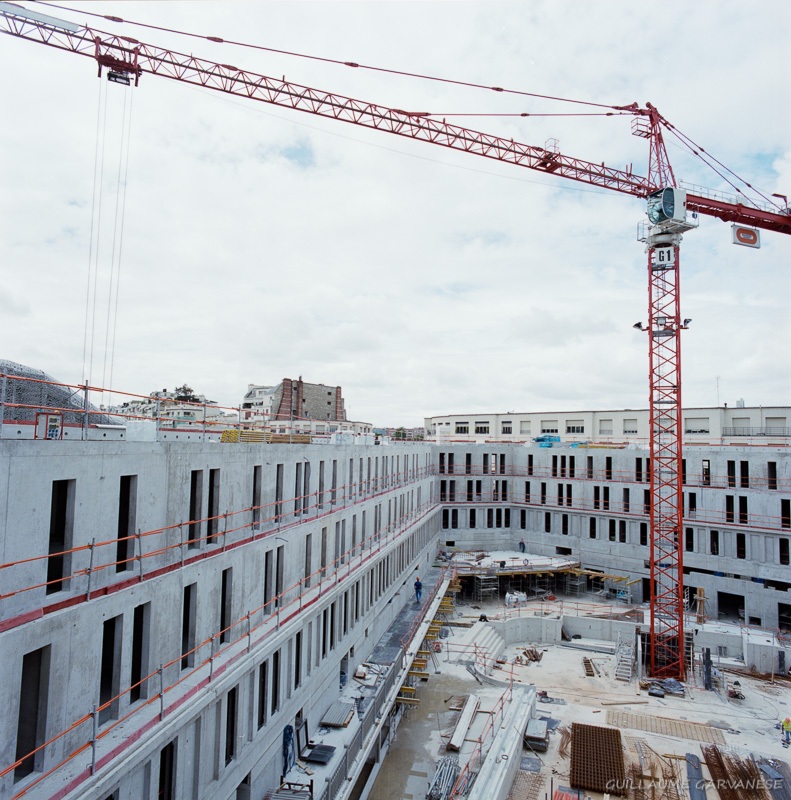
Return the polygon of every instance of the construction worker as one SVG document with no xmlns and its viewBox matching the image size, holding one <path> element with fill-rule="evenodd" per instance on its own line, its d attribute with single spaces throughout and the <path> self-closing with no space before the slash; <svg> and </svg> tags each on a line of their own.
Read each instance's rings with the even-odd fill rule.
<svg viewBox="0 0 791 800">
<path fill-rule="evenodd" d="M 786 717 L 783 721 L 782 726 L 785 742 L 787 743 L 791 742 L 791 718 Z"/>
<path fill-rule="evenodd" d="M 526 551 L 526 545 L 524 539 L 525 538 L 521 538 L 519 543 L 519 547 L 520 553 L 524 554 Z"/>
<path fill-rule="evenodd" d="M 422 595 L 422 591 L 423 585 L 418 576 L 414 584 L 415 595 L 417 603 L 420 603 Z"/>
</svg>

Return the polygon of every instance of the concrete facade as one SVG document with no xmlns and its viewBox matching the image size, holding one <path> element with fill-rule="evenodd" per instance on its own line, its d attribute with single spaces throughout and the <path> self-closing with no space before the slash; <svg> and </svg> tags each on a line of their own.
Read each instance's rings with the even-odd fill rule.
<svg viewBox="0 0 791 800">
<path fill-rule="evenodd" d="M 306 718 L 312 735 L 326 709 L 338 698 L 340 678 L 366 659 L 409 598 L 415 568 L 423 570 L 439 547 L 511 549 L 524 536 L 529 554 L 573 556 L 589 569 L 629 576 L 633 601 L 644 600 L 650 539 L 646 503 L 649 466 L 645 449 L 494 444 L 312 445 L 221 444 L 215 441 L 50 441 L 0 439 L 0 667 L 3 675 L 0 798 L 251 798 L 259 800 L 280 782 L 284 728 Z M 685 449 L 684 573 L 690 589 L 704 588 L 707 614 L 757 626 L 791 628 L 791 579 L 788 566 L 791 531 L 791 457 L 786 447 L 700 447 Z M 349 786 L 328 797 L 329 785 L 317 787 L 318 800 L 341 798 Z M 10 765 L 44 742 L 38 753 L 14 770 Z"/>
<path fill-rule="evenodd" d="M 634 602 L 647 601 L 650 536 L 648 528 L 648 450 L 561 446 L 545 447 L 496 445 L 438 445 L 439 499 L 443 502 L 441 542 L 447 547 L 494 549 L 513 546 L 514 539 L 525 538 L 528 551 L 546 556 L 567 555 L 579 559 L 585 568 L 624 575 L 637 582 L 629 588 Z M 791 571 L 789 567 L 789 540 L 791 536 L 791 452 L 785 447 L 687 447 L 684 452 L 684 575 L 691 594 L 701 586 L 707 598 L 706 613 L 715 619 L 721 615 L 738 621 L 742 609 L 744 622 L 766 627 L 791 629 Z"/>
<path fill-rule="evenodd" d="M 0 446 L 0 506 L 5 534 L 2 539 L 3 589 L 0 646 L 3 703 L 1 761 L 4 769 L 33 748 L 17 744 L 50 742 L 29 763 L 0 777 L 0 797 L 139 798 L 260 797 L 280 783 L 283 731 L 300 712 L 313 730 L 338 693 L 340 670 L 353 670 L 367 655 L 411 593 L 411 572 L 434 554 L 438 521 L 428 451 L 408 447 L 233 445 L 186 443 L 1 441 Z M 92 709 L 110 703 L 97 717 L 96 738 Z"/>
</svg>

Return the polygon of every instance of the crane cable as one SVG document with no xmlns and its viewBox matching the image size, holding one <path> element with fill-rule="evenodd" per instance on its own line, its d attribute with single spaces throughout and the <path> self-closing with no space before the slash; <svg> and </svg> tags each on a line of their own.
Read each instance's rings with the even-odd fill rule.
<svg viewBox="0 0 791 800">
<path fill-rule="evenodd" d="M 116 184 L 116 194 L 108 296 L 106 320 L 102 386 L 111 389 L 114 358 L 115 338 L 117 326 L 118 301 L 120 286 L 120 279 L 126 192 L 126 179 L 128 172 L 128 159 L 131 129 L 131 104 L 130 95 L 133 99 L 133 93 L 127 92 L 124 97 L 123 112 Z M 112 314 L 112 349 L 110 357 L 110 381 L 106 383 L 108 352 L 110 345 L 111 311 L 113 307 L 113 292 L 115 288 L 114 312 Z M 124 165 L 124 151 L 126 147 L 126 169 L 122 178 L 122 169 Z M 127 107 L 129 107 L 129 129 L 127 129 Z M 118 256 L 116 261 L 116 242 L 118 242 Z M 119 212 L 120 214 L 120 236 L 119 233 Z"/>
<path fill-rule="evenodd" d="M 709 159 L 715 163 L 734 178 L 756 193 L 766 202 L 782 212 L 782 206 L 767 196 L 761 191 L 742 178 L 673 125 L 666 120 L 663 120 L 665 128 L 679 140 L 692 154 L 696 156 L 713 171 L 736 192 L 744 197 L 747 202 L 754 203 L 740 188 L 716 167 L 709 163 Z"/>
<path fill-rule="evenodd" d="M 99 151 L 102 110 L 102 93 L 103 83 L 99 81 L 99 90 L 97 106 L 97 118 L 95 142 L 95 152 L 90 230 L 89 237 L 88 270 L 86 289 L 84 332 L 82 367 L 82 377 L 86 384 L 89 382 L 86 370 L 86 365 L 88 342 L 88 331 L 89 325 L 93 251 L 93 235 L 96 212 L 96 192 L 99 161 Z"/>
<path fill-rule="evenodd" d="M 492 86 L 363 64 L 284 50 L 202 34 L 124 19 L 120 17 L 81 10 L 41 0 L 32 1 L 51 8 L 85 14 L 92 17 L 198 39 L 327 63 L 438 82 L 522 96 L 610 109 L 625 114 L 635 113 L 638 104 L 618 105 L 597 103 Z M 754 191 L 769 204 L 782 211 L 780 204 L 766 196 L 711 155 L 663 118 L 666 129 L 677 137 L 686 147 L 748 202 L 754 202 L 739 188 L 700 154 L 704 154 L 732 176 Z M 445 114 L 419 113 L 414 116 L 522 116 L 589 116 L 585 114 L 536 114 L 524 112 L 505 114 Z M 613 116 L 617 114 L 610 113 L 603 116 Z"/>
<path fill-rule="evenodd" d="M 206 35 L 129 20 L 113 15 L 100 14 L 40 0 L 32 1 L 47 7 L 67 11 L 116 22 L 208 41 L 310 60 L 413 78 L 515 95 L 624 111 L 635 108 L 637 104 L 623 105 L 613 105 L 540 94 L 464 81 L 456 80 L 406 71 L 380 67 L 284 50 Z"/>
<path fill-rule="evenodd" d="M 94 202 L 98 192 L 98 200 L 96 214 L 96 245 L 93 247 L 93 222 L 91 226 L 91 243 L 90 250 L 93 255 L 93 299 L 91 320 L 90 347 L 90 357 L 86 383 L 91 383 L 94 355 L 97 304 L 97 294 L 99 250 L 101 227 L 105 144 L 106 140 L 107 110 L 107 92 L 105 87 L 101 132 L 101 136 L 96 143 L 97 152 L 95 157 L 99 159 L 99 176 L 98 185 L 94 182 L 93 192 Z M 88 322 L 86 318 L 86 327 Z"/>
</svg>

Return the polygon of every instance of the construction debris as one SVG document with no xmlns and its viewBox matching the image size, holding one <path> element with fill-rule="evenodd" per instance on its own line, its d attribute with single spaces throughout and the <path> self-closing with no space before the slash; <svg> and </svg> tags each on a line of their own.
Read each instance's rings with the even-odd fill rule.
<svg viewBox="0 0 791 800">
<path fill-rule="evenodd" d="M 545 779 L 542 775 L 520 769 L 517 772 L 508 800 L 539 800 L 539 797 L 543 797 L 541 791 L 545 783 Z"/>
<path fill-rule="evenodd" d="M 347 727 L 354 715 L 354 704 L 338 701 L 329 708 L 319 724 L 325 727 L 336 728 Z"/>
<path fill-rule="evenodd" d="M 428 800 L 447 800 L 450 796 L 459 774 L 460 769 L 457 757 L 453 756 L 449 756 L 440 759 L 437 765 L 435 773 L 426 796 Z"/>
<path fill-rule="evenodd" d="M 769 781 L 772 788 L 773 800 L 791 800 L 791 769 L 787 763 L 778 759 L 772 759 L 763 757 L 756 760 L 756 762 L 767 781 Z"/>
<path fill-rule="evenodd" d="M 568 758 L 570 753 L 571 737 L 571 729 L 566 726 L 559 726 L 557 729 L 561 736 L 559 748 L 559 755 L 563 758 Z"/>
<path fill-rule="evenodd" d="M 749 758 L 742 759 L 735 754 L 722 750 L 715 745 L 700 746 L 713 782 L 718 791 L 721 800 L 743 800 L 746 796 L 753 800 L 772 800 L 771 796 L 768 791 L 766 777 L 753 759 Z"/>
<path fill-rule="evenodd" d="M 687 775 L 687 783 L 690 796 L 690 800 L 706 800 L 706 796 L 705 783 L 703 777 L 700 760 L 695 754 L 686 753 Z"/>
<path fill-rule="evenodd" d="M 528 722 L 525 730 L 523 734 L 524 745 L 532 752 L 547 752 L 549 745 L 549 734 L 547 721 L 542 719 L 531 719 Z"/>
<path fill-rule="evenodd" d="M 540 662 L 543 656 L 543 651 L 540 651 L 535 648 L 524 648 L 522 651 L 524 659 L 526 659 L 526 662 Z"/>
<path fill-rule="evenodd" d="M 649 701 L 645 700 L 630 700 L 612 701 L 601 701 L 601 705 L 605 706 L 624 705 L 644 704 L 648 704 Z"/>
<path fill-rule="evenodd" d="M 584 670 L 586 677 L 594 677 L 594 670 L 593 665 L 590 659 L 586 657 L 582 657 L 582 662 Z"/>
</svg>

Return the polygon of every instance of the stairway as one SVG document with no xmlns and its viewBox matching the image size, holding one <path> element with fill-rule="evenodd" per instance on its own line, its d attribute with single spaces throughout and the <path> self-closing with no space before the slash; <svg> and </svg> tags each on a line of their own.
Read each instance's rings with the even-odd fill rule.
<svg viewBox="0 0 791 800">
<path fill-rule="evenodd" d="M 486 674 L 491 674 L 494 665 L 505 649 L 505 641 L 494 629 L 489 623 L 481 622 L 476 622 L 470 629 L 456 650 L 456 661 L 472 661 L 480 671 Z"/>
<path fill-rule="evenodd" d="M 616 651 L 616 658 L 615 679 L 622 681 L 629 682 L 632 678 L 633 664 L 634 660 L 633 653 L 633 648 L 631 644 L 620 642 Z"/>
</svg>

